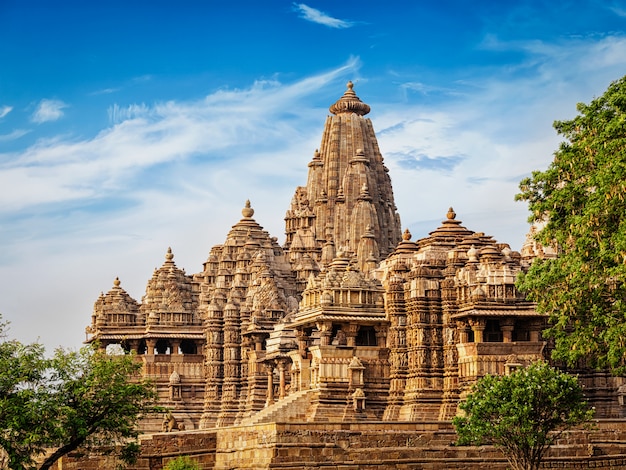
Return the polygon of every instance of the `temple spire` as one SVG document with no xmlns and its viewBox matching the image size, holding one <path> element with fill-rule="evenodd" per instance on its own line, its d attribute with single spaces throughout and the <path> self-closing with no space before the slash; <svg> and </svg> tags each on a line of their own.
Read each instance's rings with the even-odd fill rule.
<svg viewBox="0 0 626 470">
<path fill-rule="evenodd" d="M 309 171 L 306 186 L 298 187 L 286 216 L 286 247 L 289 251 L 289 261 L 297 267 L 304 252 L 322 268 L 327 265 L 329 249 L 326 243 L 330 240 L 357 256 L 364 263 L 373 251 L 378 261 L 394 251 L 401 238 L 400 220 L 396 210 L 391 182 L 380 151 L 371 120 L 364 115 L 370 113 L 370 107 L 359 99 L 354 91 L 352 82 L 348 82 L 347 91 L 329 108 L 332 115 L 327 118 L 320 145 L 308 167 Z M 373 250 L 369 245 L 370 236 L 377 249 Z M 309 243 L 302 243 L 304 231 Z M 361 243 L 365 234 L 368 243 Z M 360 246 L 365 251 L 360 254 Z"/>
</svg>

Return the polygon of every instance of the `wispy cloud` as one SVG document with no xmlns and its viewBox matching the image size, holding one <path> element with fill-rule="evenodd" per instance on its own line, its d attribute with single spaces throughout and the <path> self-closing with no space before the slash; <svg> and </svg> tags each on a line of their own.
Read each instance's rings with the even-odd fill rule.
<svg viewBox="0 0 626 470">
<path fill-rule="evenodd" d="M 0 135 L 0 142 L 6 142 L 10 141 L 15 140 L 29 133 L 30 132 L 29 130 L 21 129 L 17 129 L 8 134 Z"/>
<path fill-rule="evenodd" d="M 621 17 L 626 17 L 626 7 L 625 9 L 623 5 L 618 5 L 620 4 L 616 3 L 608 7 L 608 9 L 618 16 Z"/>
<path fill-rule="evenodd" d="M 355 25 L 355 22 L 334 18 L 327 14 L 321 11 L 311 7 L 303 3 L 294 3 L 294 10 L 299 13 L 299 17 L 308 21 L 326 26 L 331 28 L 340 29 L 350 28 Z"/>
<path fill-rule="evenodd" d="M 4 118 L 7 115 L 12 111 L 13 107 L 6 105 L 4 105 L 0 107 L 0 119 Z"/>
<path fill-rule="evenodd" d="M 109 107 L 107 111 L 110 123 L 116 124 L 126 120 L 132 119 L 147 115 L 150 111 L 147 105 L 143 104 L 133 104 L 126 106 L 122 107 L 117 104 L 112 105 L 114 106 Z"/>
<path fill-rule="evenodd" d="M 42 99 L 39 103 L 35 111 L 31 117 L 31 122 L 40 123 L 55 121 L 61 118 L 64 114 L 63 109 L 69 106 L 61 100 L 47 99 Z"/>
<path fill-rule="evenodd" d="M 105 88 L 103 89 L 97 90 L 89 94 L 93 96 L 101 95 L 105 95 L 115 93 L 121 90 L 121 88 Z"/>
<path fill-rule="evenodd" d="M 200 164 L 209 165 L 218 163 L 225 167 L 240 165 L 244 161 L 252 179 L 268 173 L 263 155 L 269 147 L 276 152 L 304 139 L 302 128 L 308 129 L 311 116 L 299 104 L 341 76 L 352 77 L 359 66 L 359 60 L 353 57 L 344 65 L 328 72 L 305 78 L 298 83 L 284 84 L 279 82 L 258 81 L 245 90 L 220 90 L 202 99 L 193 101 L 172 101 L 150 105 L 115 105 L 108 110 L 113 125 L 92 138 L 79 140 L 63 137 L 39 142 L 19 153 L 0 159 L 0 185 L 7 192 L 0 202 L 0 213 L 28 210 L 39 205 L 81 203 L 118 194 L 122 189 L 128 197 L 150 180 L 149 172 L 160 171 L 164 166 L 180 164 L 190 159 L 201 158 Z M 224 178 L 215 186 L 227 190 L 222 183 L 230 178 Z M 289 110 L 290 122 L 283 120 L 285 110 Z M 228 182 L 235 187 L 240 187 L 238 182 Z"/>
<path fill-rule="evenodd" d="M 396 153 L 388 154 L 387 156 L 396 160 L 399 166 L 407 169 L 416 170 L 429 170 L 439 172 L 449 173 L 451 171 L 467 157 L 455 155 L 453 156 L 431 156 L 423 154 L 418 154 L 412 150 L 406 153 Z"/>
<path fill-rule="evenodd" d="M 623 73 L 626 54 L 626 37 L 617 35 L 582 39 L 560 39 L 556 43 L 494 41 L 498 48 L 521 50 L 525 53 L 517 63 L 487 70 L 476 68 L 464 70 L 463 80 L 424 82 L 407 81 L 397 85 L 401 91 L 409 89 L 426 93 L 411 93 L 402 105 L 395 104 L 381 108 L 371 101 L 380 146 L 394 183 L 394 191 L 403 223 L 417 236 L 425 236 L 417 231 L 422 221 L 443 217 L 448 206 L 452 205 L 470 229 L 484 231 L 519 250 L 526 230 L 527 209 L 524 204 L 514 201 L 519 181 L 532 171 L 547 168 L 561 139 L 552 128 L 553 120 L 571 119 L 576 113 L 576 102 L 588 102 L 603 92 L 612 80 L 618 79 Z M 439 99 L 425 98 L 431 88 L 444 88 L 447 93 L 433 93 Z"/>
</svg>

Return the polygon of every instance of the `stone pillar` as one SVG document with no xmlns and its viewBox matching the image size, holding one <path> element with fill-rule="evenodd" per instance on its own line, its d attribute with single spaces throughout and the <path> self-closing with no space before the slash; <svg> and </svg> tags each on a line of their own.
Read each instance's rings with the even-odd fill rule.
<svg viewBox="0 0 626 470">
<path fill-rule="evenodd" d="M 347 342 L 347 346 L 352 347 L 356 346 L 356 338 L 358 331 L 358 325 L 354 324 L 349 324 L 347 328 L 346 329 Z"/>
<path fill-rule="evenodd" d="M 513 336 L 514 324 L 515 322 L 513 318 L 505 318 L 500 321 L 500 328 L 503 334 L 503 343 L 509 343 L 513 341 Z"/>
<path fill-rule="evenodd" d="M 177 339 L 173 339 L 172 341 L 171 339 L 171 354 L 174 355 L 178 355 L 179 353 L 179 349 L 181 341 L 182 340 Z"/>
<path fill-rule="evenodd" d="M 133 340 L 129 340 L 127 344 L 128 344 L 129 351 L 139 354 L 139 340 L 135 339 Z"/>
<path fill-rule="evenodd" d="M 332 328 L 332 322 L 321 322 L 317 324 L 317 327 L 320 332 L 320 346 L 327 346 L 331 344 Z"/>
<path fill-rule="evenodd" d="M 304 331 L 300 329 L 296 330 L 296 336 L 298 340 L 298 341 L 299 352 L 302 358 L 306 357 L 307 351 L 308 337 Z"/>
<path fill-rule="evenodd" d="M 379 347 L 385 347 L 388 328 L 385 326 L 381 325 L 377 325 L 373 328 L 375 329 L 376 345 Z"/>
<path fill-rule="evenodd" d="M 274 402 L 274 392 L 273 369 L 273 365 L 268 365 L 267 368 L 267 375 L 268 373 L 267 382 L 267 394 L 266 407 L 272 405 Z"/>
<path fill-rule="evenodd" d="M 533 321 L 530 323 L 529 340 L 532 342 L 537 342 L 541 341 L 541 336 L 542 322 L 538 321 Z"/>
<path fill-rule="evenodd" d="M 461 343 L 465 343 L 469 342 L 468 326 L 467 322 L 463 321 L 457 321 L 456 326 L 457 324 L 457 329 L 459 333 L 459 342 Z"/>
<path fill-rule="evenodd" d="M 206 338 L 205 351 L 205 369 L 206 377 L 203 412 L 200 425 L 203 429 L 215 427 L 220 408 L 221 390 L 223 382 L 223 373 L 224 369 L 223 358 L 223 311 L 222 302 L 215 295 L 208 307 L 205 331 Z"/>
<path fill-rule="evenodd" d="M 148 339 L 146 340 L 147 350 L 147 354 L 150 355 L 155 355 L 156 341 L 155 339 Z"/>
<path fill-rule="evenodd" d="M 474 342 L 479 343 L 484 342 L 483 334 L 486 327 L 486 319 L 470 319 L 470 324 L 471 328 L 474 333 Z"/>
<path fill-rule="evenodd" d="M 286 365 L 284 360 L 279 360 L 278 362 L 279 380 L 279 399 L 282 399 L 281 400 L 285 397 L 286 381 L 285 373 Z"/>
</svg>

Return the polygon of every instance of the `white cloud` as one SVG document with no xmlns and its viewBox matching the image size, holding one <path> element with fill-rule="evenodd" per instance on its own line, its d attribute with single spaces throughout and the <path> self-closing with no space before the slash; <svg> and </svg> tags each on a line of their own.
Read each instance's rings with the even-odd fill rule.
<svg viewBox="0 0 626 470">
<path fill-rule="evenodd" d="M 609 83 L 623 74 L 626 51 L 626 37 L 606 37 L 593 41 L 573 40 L 559 44 L 544 44 L 535 42 L 508 44 L 500 41 L 500 48 L 524 48 L 528 54 L 526 61 L 515 66 L 492 71 L 486 76 L 477 71 L 468 73 L 469 78 L 437 103 L 422 102 L 400 106 L 371 107 L 377 111 L 374 123 L 378 131 L 379 141 L 393 180 L 396 198 L 403 224 L 411 229 L 415 237 L 425 236 L 443 220 L 448 206 L 452 206 L 468 228 L 492 235 L 500 241 L 510 243 L 513 249 L 519 249 L 527 229 L 527 209 L 525 204 L 514 201 L 519 181 L 533 170 L 542 170 L 548 167 L 561 139 L 552 128 L 552 121 L 570 119 L 576 115 L 576 102 L 588 102 L 603 93 Z M 430 85 L 410 83 L 399 87 L 420 92 L 431 89 Z"/>
<path fill-rule="evenodd" d="M 308 21 L 337 29 L 343 29 L 352 27 L 355 23 L 353 22 L 334 18 L 321 11 L 301 3 L 294 3 L 294 8 L 300 15 L 300 17 Z"/>
<path fill-rule="evenodd" d="M 128 192 L 136 184 L 146 184 L 146 179 L 141 174 L 161 165 L 186 165 L 189 158 L 196 158 L 206 165 L 244 165 L 248 168 L 255 166 L 255 157 L 271 147 L 276 153 L 302 139 L 302 127 L 308 128 L 310 118 L 305 106 L 297 105 L 340 76 L 354 73 L 359 64 L 358 60 L 353 58 L 344 65 L 329 72 L 306 78 L 300 82 L 286 85 L 275 82 L 258 82 L 243 90 L 220 90 L 200 100 L 184 102 L 173 101 L 149 105 L 112 106 L 109 110 L 110 119 L 115 124 L 89 139 L 79 140 L 60 138 L 38 142 L 21 152 L 0 157 L 0 186 L 6 191 L 0 202 L 0 215 L 32 210 L 39 205 L 79 203 L 115 196 L 122 190 L 127 197 L 135 191 Z M 286 111 L 290 112 L 290 122 L 277 118 Z"/>
<path fill-rule="evenodd" d="M 7 115 L 12 111 L 13 107 L 6 105 L 4 105 L 0 107 L 0 119 L 4 118 Z"/>
<path fill-rule="evenodd" d="M 21 129 L 17 129 L 8 134 L 0 135 L 0 142 L 6 142 L 10 141 L 15 140 L 29 133 L 30 132 L 29 130 Z"/>
<path fill-rule="evenodd" d="M 47 99 L 42 99 L 39 103 L 35 111 L 31 117 L 31 122 L 40 123 L 55 121 L 61 118 L 64 114 L 63 109 L 69 106 L 61 100 Z"/>
<path fill-rule="evenodd" d="M 116 124 L 121 122 L 127 120 L 140 117 L 149 113 L 149 108 L 144 104 L 132 104 L 121 108 L 118 104 L 113 104 L 107 111 L 109 118 L 109 123 Z"/>
</svg>

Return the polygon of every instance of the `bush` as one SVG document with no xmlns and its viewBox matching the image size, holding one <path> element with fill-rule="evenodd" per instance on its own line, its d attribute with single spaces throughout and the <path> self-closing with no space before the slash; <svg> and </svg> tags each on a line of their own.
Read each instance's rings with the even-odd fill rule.
<svg viewBox="0 0 626 470">
<path fill-rule="evenodd" d="M 168 462 L 164 468 L 164 470 L 200 470 L 200 465 L 196 462 L 186 456 L 181 456 L 172 461 Z"/>
</svg>

